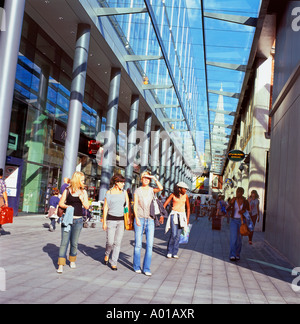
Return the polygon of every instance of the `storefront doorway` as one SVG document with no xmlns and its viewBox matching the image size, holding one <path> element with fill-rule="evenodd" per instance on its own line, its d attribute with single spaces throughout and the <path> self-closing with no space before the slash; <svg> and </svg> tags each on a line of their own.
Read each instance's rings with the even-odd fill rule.
<svg viewBox="0 0 300 324">
<path fill-rule="evenodd" d="M 23 174 L 23 178 L 21 198 L 21 202 L 20 204 L 22 212 L 29 213 L 39 213 L 43 214 L 47 213 L 49 205 L 49 200 L 53 192 L 53 189 L 58 188 L 59 190 L 59 185 L 61 182 L 61 169 L 56 167 L 47 166 L 30 163 L 26 163 L 25 169 Z"/>
</svg>

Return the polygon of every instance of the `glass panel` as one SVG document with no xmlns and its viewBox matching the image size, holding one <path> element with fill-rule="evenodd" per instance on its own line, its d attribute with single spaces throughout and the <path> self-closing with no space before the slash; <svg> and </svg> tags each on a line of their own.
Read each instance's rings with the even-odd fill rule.
<svg viewBox="0 0 300 324">
<path fill-rule="evenodd" d="M 212 112 L 209 119 L 209 109 L 218 109 L 219 95 L 207 94 L 209 90 L 213 90 L 239 94 L 241 91 L 245 75 L 244 71 L 237 71 L 206 65 L 207 61 L 247 66 L 255 29 L 256 28 L 210 18 L 204 18 L 204 26 L 202 26 L 203 13 L 206 12 L 249 17 L 258 17 L 261 0 L 203 0 L 204 8 L 200 8 L 202 1 L 186 0 L 90 0 L 90 3 L 96 7 L 133 8 L 144 8 L 146 3 L 152 9 L 154 17 L 151 12 L 131 15 L 117 15 L 109 18 L 120 38 L 128 54 L 145 55 L 165 55 L 164 60 L 146 61 L 141 61 L 135 64 L 143 77 L 147 77 L 150 84 L 171 85 L 173 81 L 174 89 L 164 90 L 153 90 L 152 94 L 157 104 L 170 105 L 181 105 L 181 108 L 165 108 L 156 112 L 159 119 L 172 118 L 176 120 L 163 123 L 167 129 L 178 130 L 188 129 L 201 132 L 202 146 L 199 139 L 195 139 L 197 152 L 204 156 L 204 150 L 207 158 L 211 155 L 209 138 L 213 128 L 211 124 L 218 118 L 224 121 L 224 124 L 232 125 L 234 121 L 234 116 L 224 115 L 220 118 Z M 231 112 L 235 112 L 238 104 L 238 99 L 227 98 L 224 93 L 222 104 L 219 108 Z M 185 140 L 185 136 L 179 134 L 172 136 L 180 144 L 180 138 Z M 226 128 L 222 132 L 230 136 L 231 128 Z M 205 37 L 206 48 L 204 48 L 203 33 Z M 176 121 L 185 117 L 185 121 Z M 151 25 L 154 21 L 156 26 Z"/>
</svg>

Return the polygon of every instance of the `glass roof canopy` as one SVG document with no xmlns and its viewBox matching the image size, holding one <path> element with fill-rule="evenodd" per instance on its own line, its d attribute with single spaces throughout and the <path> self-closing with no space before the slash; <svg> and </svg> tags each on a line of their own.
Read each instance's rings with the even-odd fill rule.
<svg viewBox="0 0 300 324">
<path fill-rule="evenodd" d="M 201 0 L 203 6 L 204 38 L 204 46 L 200 47 L 204 49 L 206 65 L 205 77 L 207 81 L 207 104 L 209 112 L 210 150 L 208 141 L 207 140 L 206 156 L 207 162 L 211 156 L 211 165 L 210 170 L 217 174 L 221 174 L 227 157 L 227 151 L 235 117 L 251 51 L 261 4 L 261 0 Z"/>
<path fill-rule="evenodd" d="M 108 16 L 123 43 L 128 55 L 126 61 L 135 63 L 144 81 L 143 88 L 152 92 L 156 102 L 155 113 L 176 144 L 181 147 L 186 162 L 195 173 L 202 173 L 203 169 L 202 165 L 215 173 L 221 173 L 225 161 L 229 141 L 243 83 L 255 32 L 256 20 L 259 14 L 261 0 L 96 0 L 90 0 L 99 17 Z"/>
</svg>

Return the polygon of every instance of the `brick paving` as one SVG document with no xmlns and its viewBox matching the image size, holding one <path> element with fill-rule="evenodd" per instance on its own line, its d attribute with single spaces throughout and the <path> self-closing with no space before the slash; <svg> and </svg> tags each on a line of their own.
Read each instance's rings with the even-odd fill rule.
<svg viewBox="0 0 300 324">
<path fill-rule="evenodd" d="M 83 228 L 80 238 L 77 269 L 73 270 L 66 266 L 62 275 L 56 273 L 56 266 L 61 233 L 59 228 L 54 232 L 49 232 L 47 227 L 49 222 L 43 215 L 17 216 L 12 224 L 4 225 L 5 233 L 0 238 L 0 263 L 2 278 L 0 282 L 0 304 L 7 304 L 116 304 L 157 304 L 161 305 L 176 304 L 264 304 L 299 304 L 300 294 L 293 291 L 291 284 L 294 279 L 290 271 L 295 267 L 264 241 L 264 233 L 255 233 L 253 246 L 249 246 L 245 237 L 240 262 L 230 262 L 228 258 L 229 250 L 229 226 L 224 219 L 221 231 L 213 231 L 210 223 L 206 217 L 196 221 L 191 215 L 192 230 L 189 243 L 180 247 L 179 260 L 165 258 L 168 235 L 164 235 L 164 227 L 156 229 L 154 250 L 151 270 L 153 274 L 151 278 L 133 272 L 132 267 L 134 237 L 133 232 L 126 232 L 123 239 L 119 263 L 117 273 L 102 263 L 105 246 L 105 233 L 98 222 L 96 228 Z"/>
</svg>

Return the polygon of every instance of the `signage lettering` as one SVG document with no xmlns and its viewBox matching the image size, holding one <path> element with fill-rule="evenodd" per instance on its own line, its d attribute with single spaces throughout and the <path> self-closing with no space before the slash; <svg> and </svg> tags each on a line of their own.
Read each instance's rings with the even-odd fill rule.
<svg viewBox="0 0 300 324">
<path fill-rule="evenodd" d="M 291 26 L 294 32 L 296 32 L 300 31 L 300 7 L 295 7 L 292 11 L 292 16 L 296 16 L 297 17 L 292 20 L 292 24 Z"/>
<path fill-rule="evenodd" d="M 244 160 L 245 158 L 245 153 L 241 151 L 237 150 L 233 150 L 228 153 L 228 159 L 234 162 L 240 162 Z"/>
</svg>

